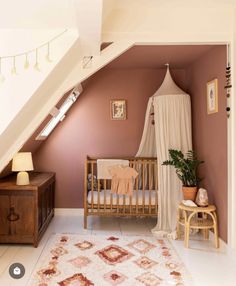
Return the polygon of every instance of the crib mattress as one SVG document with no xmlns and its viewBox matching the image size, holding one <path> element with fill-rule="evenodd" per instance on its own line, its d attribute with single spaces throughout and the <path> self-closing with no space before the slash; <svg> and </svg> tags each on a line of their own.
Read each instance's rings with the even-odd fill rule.
<svg viewBox="0 0 236 286">
<path fill-rule="evenodd" d="M 145 190 L 144 193 L 145 201 L 145 205 L 149 205 L 149 199 L 150 201 L 149 195 L 151 198 L 151 205 L 155 205 L 156 203 L 156 191 L 154 190 L 148 191 L 150 190 Z M 136 206 L 136 201 L 137 199 L 136 194 L 138 191 L 138 205 L 143 205 L 143 190 L 133 191 L 132 201 L 132 205 Z M 113 194 L 112 204 L 117 206 L 117 196 L 119 196 L 119 205 L 124 205 L 123 199 L 123 195 L 119 195 Z M 110 205 L 111 203 L 111 195 L 110 197 L 111 192 L 110 190 L 106 190 L 106 205 Z M 93 202 L 94 204 L 98 204 L 98 192 L 94 190 L 93 195 Z M 104 190 L 100 190 L 100 205 L 104 204 Z M 88 194 L 87 200 L 90 205 L 92 201 L 92 193 L 91 190 Z M 125 196 L 125 205 L 130 205 L 130 196 L 126 195 Z"/>
</svg>

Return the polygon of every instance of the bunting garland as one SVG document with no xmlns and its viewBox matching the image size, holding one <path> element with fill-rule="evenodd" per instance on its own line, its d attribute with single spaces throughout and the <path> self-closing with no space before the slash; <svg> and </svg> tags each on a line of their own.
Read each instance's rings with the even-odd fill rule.
<svg viewBox="0 0 236 286">
<path fill-rule="evenodd" d="M 42 48 L 46 47 L 47 52 L 45 58 L 48 63 L 52 62 L 51 55 L 51 43 L 55 40 L 62 36 L 67 30 L 64 30 L 64 31 L 58 34 L 54 37 L 48 41 L 44 43 L 33 49 L 22 52 L 14 55 L 0 56 L 0 83 L 3 83 L 5 80 L 5 76 L 3 73 L 2 67 L 3 65 L 3 61 L 8 60 L 12 60 L 12 66 L 11 71 L 10 69 L 12 75 L 17 75 L 17 59 L 20 57 L 24 57 L 24 69 L 26 70 L 30 67 L 29 56 L 31 54 L 35 54 L 35 61 L 34 66 L 33 66 L 36 71 L 40 71 L 40 66 L 38 57 L 39 51 Z"/>
</svg>

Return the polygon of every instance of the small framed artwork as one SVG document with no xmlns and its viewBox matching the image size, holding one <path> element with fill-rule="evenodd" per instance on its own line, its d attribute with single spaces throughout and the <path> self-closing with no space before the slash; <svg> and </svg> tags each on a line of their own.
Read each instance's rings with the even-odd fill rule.
<svg viewBox="0 0 236 286">
<path fill-rule="evenodd" d="M 219 80 L 215 79 L 214 80 L 207 82 L 207 113 L 210 114 L 218 112 L 218 81 Z"/>
<path fill-rule="evenodd" d="M 115 99 L 117 100 L 112 100 L 110 101 L 111 119 L 114 120 L 126 120 L 126 100 L 120 99 Z"/>
</svg>

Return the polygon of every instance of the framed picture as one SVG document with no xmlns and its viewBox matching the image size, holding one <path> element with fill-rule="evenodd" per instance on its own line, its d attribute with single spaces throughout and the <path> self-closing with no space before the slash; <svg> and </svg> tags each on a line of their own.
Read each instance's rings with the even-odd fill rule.
<svg viewBox="0 0 236 286">
<path fill-rule="evenodd" d="M 111 100 L 110 104 L 111 114 L 111 119 L 114 120 L 125 120 L 126 118 L 126 100 L 120 99 L 116 99 L 118 100 Z"/>
<path fill-rule="evenodd" d="M 208 82 L 207 85 L 207 113 L 210 114 L 218 112 L 218 80 L 216 79 L 213 80 Z"/>
</svg>

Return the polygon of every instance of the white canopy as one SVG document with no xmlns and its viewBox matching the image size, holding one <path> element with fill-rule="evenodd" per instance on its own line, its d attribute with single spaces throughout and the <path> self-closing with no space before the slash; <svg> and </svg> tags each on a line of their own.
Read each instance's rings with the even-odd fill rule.
<svg viewBox="0 0 236 286">
<path fill-rule="evenodd" d="M 157 157 L 158 161 L 158 218 L 157 225 L 153 230 L 153 232 L 159 234 L 175 232 L 177 215 L 177 208 L 179 203 L 182 198 L 181 183 L 177 176 L 173 167 L 167 166 L 162 166 L 163 161 L 169 159 L 169 149 L 175 149 L 182 150 L 184 153 L 192 149 L 191 118 L 191 107 L 190 96 L 187 94 L 176 85 L 171 76 L 168 67 L 165 78 L 161 86 L 153 96 L 149 99 L 145 119 L 145 123 L 142 137 L 139 149 L 136 155 L 138 157 Z"/>
</svg>

